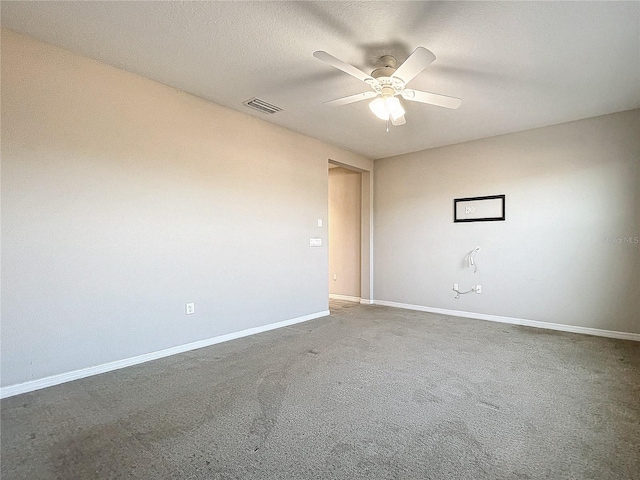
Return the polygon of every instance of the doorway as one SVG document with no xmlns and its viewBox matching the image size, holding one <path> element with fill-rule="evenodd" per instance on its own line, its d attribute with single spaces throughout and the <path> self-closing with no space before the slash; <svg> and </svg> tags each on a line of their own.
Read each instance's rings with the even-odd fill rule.
<svg viewBox="0 0 640 480">
<path fill-rule="evenodd" d="M 328 235 L 329 269 L 329 298 L 334 301 L 360 302 L 362 289 L 362 187 L 363 181 L 361 172 L 329 163 L 329 190 Z"/>
</svg>

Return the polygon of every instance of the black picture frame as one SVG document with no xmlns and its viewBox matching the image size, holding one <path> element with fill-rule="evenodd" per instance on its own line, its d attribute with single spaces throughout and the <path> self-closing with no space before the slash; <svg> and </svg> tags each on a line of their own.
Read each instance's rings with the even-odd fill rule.
<svg viewBox="0 0 640 480">
<path fill-rule="evenodd" d="M 454 199 L 454 223 L 467 223 L 472 222 L 495 221 L 505 221 L 506 217 L 505 211 L 506 201 L 506 197 L 503 193 L 502 195 L 496 195 L 476 197 L 471 197 Z M 501 200 L 501 214 L 498 216 L 466 218 L 458 218 L 458 208 L 459 204 L 463 204 L 465 202 L 471 202 L 484 201 L 487 200 Z"/>
</svg>

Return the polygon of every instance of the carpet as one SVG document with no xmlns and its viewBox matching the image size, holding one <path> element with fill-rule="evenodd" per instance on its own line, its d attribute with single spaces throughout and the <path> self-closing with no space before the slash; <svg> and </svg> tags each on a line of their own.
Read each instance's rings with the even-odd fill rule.
<svg viewBox="0 0 640 480">
<path fill-rule="evenodd" d="M 639 343 L 390 308 L 331 301 L 333 315 L 3 400 L 1 404 L 1 479 L 164 479 L 595 479 L 640 479 L 640 347 Z"/>
</svg>

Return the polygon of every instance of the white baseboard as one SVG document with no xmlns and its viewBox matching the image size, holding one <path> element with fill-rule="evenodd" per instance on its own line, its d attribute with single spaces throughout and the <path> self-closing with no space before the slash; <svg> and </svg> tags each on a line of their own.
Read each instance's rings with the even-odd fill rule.
<svg viewBox="0 0 640 480">
<path fill-rule="evenodd" d="M 350 296 L 335 294 L 329 294 L 329 298 L 331 299 L 340 300 L 350 301 L 359 303 L 361 301 L 360 297 Z"/>
<path fill-rule="evenodd" d="M 158 351 L 82 369 L 77 370 L 0 388 L 0 398 L 5 398 L 29 392 L 83 378 L 139 364 L 177 354 L 240 338 L 303 322 L 330 315 L 329 310 L 323 311 L 283 321 L 244 330 L 169 348 Z"/>
<path fill-rule="evenodd" d="M 374 303 L 374 301 L 369 299 L 361 299 L 360 302 L 360 304 L 365 305 L 373 305 Z"/>
<path fill-rule="evenodd" d="M 623 332 L 562 324 L 538 321 L 509 317 L 437 308 L 408 304 L 378 300 L 374 300 L 372 304 L 439 314 L 453 316 L 469 318 L 539 328 L 604 337 L 636 341 L 640 341 L 640 334 L 636 333 Z"/>
</svg>

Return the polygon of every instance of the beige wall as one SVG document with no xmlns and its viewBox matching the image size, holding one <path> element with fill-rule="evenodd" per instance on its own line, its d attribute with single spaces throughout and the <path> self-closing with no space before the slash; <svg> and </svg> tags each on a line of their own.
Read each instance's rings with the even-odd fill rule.
<svg viewBox="0 0 640 480">
<path fill-rule="evenodd" d="M 375 299 L 408 304 L 635 333 L 640 333 L 640 244 L 636 243 L 640 234 L 640 110 L 626 112 L 460 144 L 375 161 Z M 506 221 L 453 224 L 453 198 L 480 196 L 506 193 Z M 476 284 L 483 285 L 483 293 L 465 295 L 455 301 L 451 286 L 455 281 L 465 290 Z M 465 255 L 477 245 L 483 249 L 476 255 L 479 269 L 475 275 L 463 263 Z"/>
<path fill-rule="evenodd" d="M 372 167 L 370 160 L 89 59 L 11 32 L 2 30 L 2 386 L 10 385 L 113 361 L 242 330 L 325 311 L 328 293 L 327 227 L 317 228 L 317 218 L 327 219 L 327 159 Z M 325 247 L 309 248 L 309 237 L 322 237 Z M 196 315 L 184 315 L 186 302 L 196 303 Z"/>
<path fill-rule="evenodd" d="M 329 293 L 355 297 L 360 297 L 361 293 L 361 195 L 362 177 L 361 173 L 343 168 L 329 168 Z"/>
</svg>

